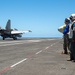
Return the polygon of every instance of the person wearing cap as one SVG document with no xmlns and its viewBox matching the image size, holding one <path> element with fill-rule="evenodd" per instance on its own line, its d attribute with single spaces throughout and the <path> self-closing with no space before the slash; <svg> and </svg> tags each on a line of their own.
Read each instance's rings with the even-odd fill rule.
<svg viewBox="0 0 75 75">
<path fill-rule="evenodd" d="M 69 44 L 69 39 L 68 35 L 69 29 L 70 19 L 69 18 L 65 18 L 65 22 L 64 20 L 66 27 L 64 28 L 63 35 L 64 33 L 63 38 L 63 44 L 64 54 L 68 54 Z"/>
<path fill-rule="evenodd" d="M 74 33 L 75 29 L 75 14 L 72 14 L 70 17 L 71 23 L 69 27 L 69 38 L 71 39 L 70 52 L 70 61 L 74 61 L 75 63 L 75 37 Z"/>
<path fill-rule="evenodd" d="M 69 40 L 68 35 L 69 29 L 70 19 L 69 18 L 65 18 L 64 23 L 64 25 L 59 27 L 58 30 L 60 32 L 63 34 L 63 47 L 64 53 L 62 50 L 62 54 L 68 54 L 69 44 Z"/>
</svg>

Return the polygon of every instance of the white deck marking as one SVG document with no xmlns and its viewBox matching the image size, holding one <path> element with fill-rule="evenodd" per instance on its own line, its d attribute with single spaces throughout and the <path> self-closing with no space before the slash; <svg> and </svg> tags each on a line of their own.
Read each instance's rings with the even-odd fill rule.
<svg viewBox="0 0 75 75">
<path fill-rule="evenodd" d="M 55 43 L 54 43 L 51 45 L 49 46 L 52 46 L 56 44 L 57 43 L 59 43 L 57 42 Z"/>
<path fill-rule="evenodd" d="M 16 41 L 4 42 L 0 42 L 0 46 L 5 46 L 14 45 L 27 43 L 40 42 L 42 41 L 38 40 L 25 40 L 27 41 L 23 40 L 25 41 Z"/>
<path fill-rule="evenodd" d="M 52 45 L 54 44 L 50 45 L 50 46 L 54 46 Z"/>
<path fill-rule="evenodd" d="M 20 44 L 24 44 L 24 42 L 22 43 L 13 43 L 1 45 L 0 46 L 4 46 L 15 45 Z"/>
<path fill-rule="evenodd" d="M 35 54 L 38 54 L 42 52 L 42 51 L 41 49 L 40 51 Z"/>
<path fill-rule="evenodd" d="M 50 48 L 49 47 L 49 46 L 45 48 L 46 49 Z"/>
<path fill-rule="evenodd" d="M 6 41 L 0 42 L 0 44 L 8 43 L 12 43 L 23 42 L 40 42 L 42 40 L 19 40 L 21 41 L 17 40 L 19 41 Z"/>
<path fill-rule="evenodd" d="M 24 59 L 13 65 L 10 67 L 12 68 L 21 63 L 27 60 L 27 58 Z"/>
</svg>

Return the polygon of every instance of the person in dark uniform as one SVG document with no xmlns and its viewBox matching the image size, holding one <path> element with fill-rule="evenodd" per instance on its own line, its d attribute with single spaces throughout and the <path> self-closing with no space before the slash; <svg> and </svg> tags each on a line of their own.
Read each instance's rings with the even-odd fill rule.
<svg viewBox="0 0 75 75">
<path fill-rule="evenodd" d="M 66 27 L 64 28 L 63 35 L 64 33 L 63 38 L 63 44 L 64 54 L 68 54 L 69 44 L 69 34 L 68 36 L 69 28 L 70 20 L 71 19 L 67 18 L 65 20 Z"/>
<path fill-rule="evenodd" d="M 74 61 L 75 63 L 75 14 L 72 14 L 70 17 L 70 18 L 72 22 L 70 25 L 69 32 L 70 32 L 69 36 L 71 37 L 71 41 L 70 52 L 70 61 Z"/>
</svg>

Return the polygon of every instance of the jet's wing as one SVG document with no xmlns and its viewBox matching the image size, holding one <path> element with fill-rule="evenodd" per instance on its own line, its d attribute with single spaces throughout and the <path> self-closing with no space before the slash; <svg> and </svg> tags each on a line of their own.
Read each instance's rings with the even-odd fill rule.
<svg viewBox="0 0 75 75">
<path fill-rule="evenodd" d="M 16 30 L 12 31 L 11 30 L 11 34 L 21 34 L 25 33 L 32 32 L 31 30 L 21 31 L 14 31 Z"/>
<path fill-rule="evenodd" d="M 64 29 L 66 26 L 67 25 L 64 25 L 58 28 L 59 33 L 60 32 L 63 33 Z"/>
</svg>

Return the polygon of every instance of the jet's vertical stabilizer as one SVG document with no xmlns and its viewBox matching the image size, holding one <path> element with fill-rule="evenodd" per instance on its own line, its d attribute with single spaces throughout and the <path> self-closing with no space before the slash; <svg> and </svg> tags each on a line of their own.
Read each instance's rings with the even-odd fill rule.
<svg viewBox="0 0 75 75">
<path fill-rule="evenodd" d="M 10 31 L 11 29 L 11 20 L 8 20 L 5 28 L 6 28 L 6 30 Z"/>
</svg>

